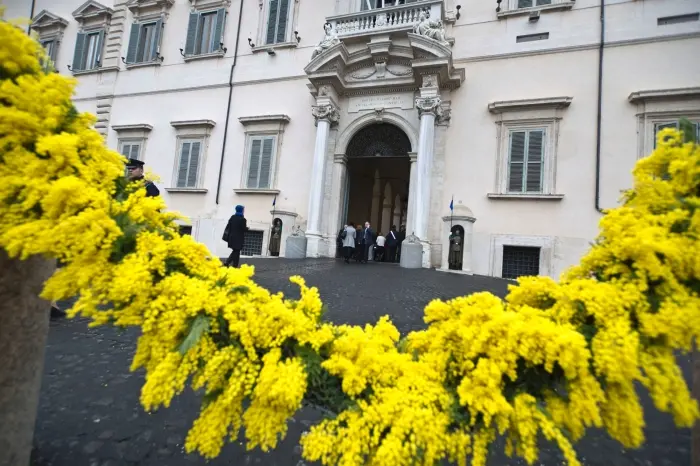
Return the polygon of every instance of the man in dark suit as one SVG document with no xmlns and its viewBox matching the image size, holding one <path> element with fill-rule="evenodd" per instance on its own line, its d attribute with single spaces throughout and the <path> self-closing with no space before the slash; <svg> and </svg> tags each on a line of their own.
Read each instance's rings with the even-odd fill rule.
<svg viewBox="0 0 700 466">
<path fill-rule="evenodd" d="M 375 235 L 373 231 L 371 230 L 370 223 L 366 222 L 362 231 L 360 241 L 363 249 L 362 250 L 361 262 L 367 263 L 368 258 L 368 254 L 370 249 L 374 243 Z"/>
<path fill-rule="evenodd" d="M 243 247 L 245 231 L 248 231 L 247 222 L 244 216 L 244 207 L 238 204 L 235 208 L 235 213 L 229 220 L 224 233 L 224 238 L 232 252 L 224 264 L 227 266 L 231 266 L 239 268 L 240 254 Z"/>
<path fill-rule="evenodd" d="M 127 168 L 128 176 L 129 181 L 138 181 L 144 179 L 144 162 L 134 159 L 129 158 L 126 167 Z M 145 181 L 146 197 L 156 197 L 160 195 L 159 189 L 156 186 L 152 181 L 147 180 Z"/>
<path fill-rule="evenodd" d="M 398 233 L 396 230 L 396 226 L 392 224 L 390 231 L 386 234 L 387 262 L 396 262 L 396 255 L 398 243 Z"/>
</svg>

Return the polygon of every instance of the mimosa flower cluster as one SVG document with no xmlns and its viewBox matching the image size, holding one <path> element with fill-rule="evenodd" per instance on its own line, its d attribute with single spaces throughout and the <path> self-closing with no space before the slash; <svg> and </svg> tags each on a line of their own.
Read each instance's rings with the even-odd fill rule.
<svg viewBox="0 0 700 466">
<path fill-rule="evenodd" d="M 80 296 L 70 313 L 92 318 L 92 325 L 136 326 L 142 331 L 131 369 L 145 368 L 146 376 L 140 399 L 146 411 L 166 407 L 188 386 L 202 394 L 202 408 L 187 437 L 185 448 L 213 458 L 244 429 L 248 448 L 274 449 L 286 433 L 288 420 L 305 404 L 317 405 L 328 416 L 302 438 L 303 457 L 330 465 L 434 465 L 445 459 L 461 464 L 484 465 L 491 442 L 504 435 L 507 453 L 536 463 L 541 437 L 557 443 L 571 466 L 579 464 L 572 445 L 591 427 L 602 428 L 626 447 L 639 447 L 644 441 L 644 417 L 635 386 L 645 386 L 658 409 L 672 414 L 677 426 L 690 427 L 700 415 L 673 356 L 676 351 L 689 351 L 700 334 L 700 147 L 682 141 L 680 132 L 663 130 L 654 153 L 636 165 L 634 188 L 625 195 L 622 206 L 607 213 L 601 222 L 601 233 L 591 251 L 558 282 L 542 277 L 521 278 L 504 301 L 487 293 L 431 303 L 425 309 L 426 329 L 402 337 L 387 317 L 365 328 L 325 323 L 319 293 L 297 276 L 290 279 L 301 288 L 298 301 L 270 293 L 253 282 L 253 268 L 227 269 L 204 246 L 178 233 L 175 221 L 160 198 L 147 198 L 142 185 L 125 183 L 122 156 L 107 149 L 90 116 L 77 113 L 70 100 L 75 82 L 44 70 L 42 48 L 19 29 L 0 20 L 0 247 L 19 260 L 40 255 L 66 264 L 47 282 L 42 296 L 53 301 Z"/>
</svg>

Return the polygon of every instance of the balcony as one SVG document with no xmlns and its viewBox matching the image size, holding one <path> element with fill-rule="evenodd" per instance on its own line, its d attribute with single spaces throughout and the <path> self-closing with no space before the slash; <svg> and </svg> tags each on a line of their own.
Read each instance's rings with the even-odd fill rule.
<svg viewBox="0 0 700 466">
<path fill-rule="evenodd" d="M 411 31 L 419 16 L 421 10 L 429 11 L 431 19 L 444 21 L 443 0 L 421 0 L 407 4 L 382 8 L 328 17 L 327 21 L 333 26 L 339 37 L 341 39 L 384 33 L 402 31 Z"/>
</svg>

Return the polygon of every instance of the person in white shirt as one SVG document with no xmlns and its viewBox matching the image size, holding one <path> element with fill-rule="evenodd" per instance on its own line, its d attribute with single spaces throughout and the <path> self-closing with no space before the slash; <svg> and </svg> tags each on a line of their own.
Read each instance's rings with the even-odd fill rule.
<svg viewBox="0 0 700 466">
<path fill-rule="evenodd" d="M 384 256 L 386 239 L 381 232 L 379 232 L 375 242 L 376 246 L 375 256 L 375 260 L 381 262 L 384 260 Z"/>
</svg>

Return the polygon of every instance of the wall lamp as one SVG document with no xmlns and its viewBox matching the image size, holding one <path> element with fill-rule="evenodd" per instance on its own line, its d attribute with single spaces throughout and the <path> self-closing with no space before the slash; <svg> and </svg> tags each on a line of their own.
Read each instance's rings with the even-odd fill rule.
<svg viewBox="0 0 700 466">
<path fill-rule="evenodd" d="M 255 44 L 253 43 L 251 38 L 249 36 L 248 40 L 249 46 L 252 48 L 256 47 L 255 46 Z"/>
<path fill-rule="evenodd" d="M 299 36 L 298 31 L 294 31 L 295 37 L 298 43 L 301 41 L 301 37 Z"/>
<path fill-rule="evenodd" d="M 457 11 L 456 15 L 456 19 L 459 20 L 461 16 L 460 9 L 461 11 L 461 5 L 457 5 L 456 7 Z"/>
</svg>

